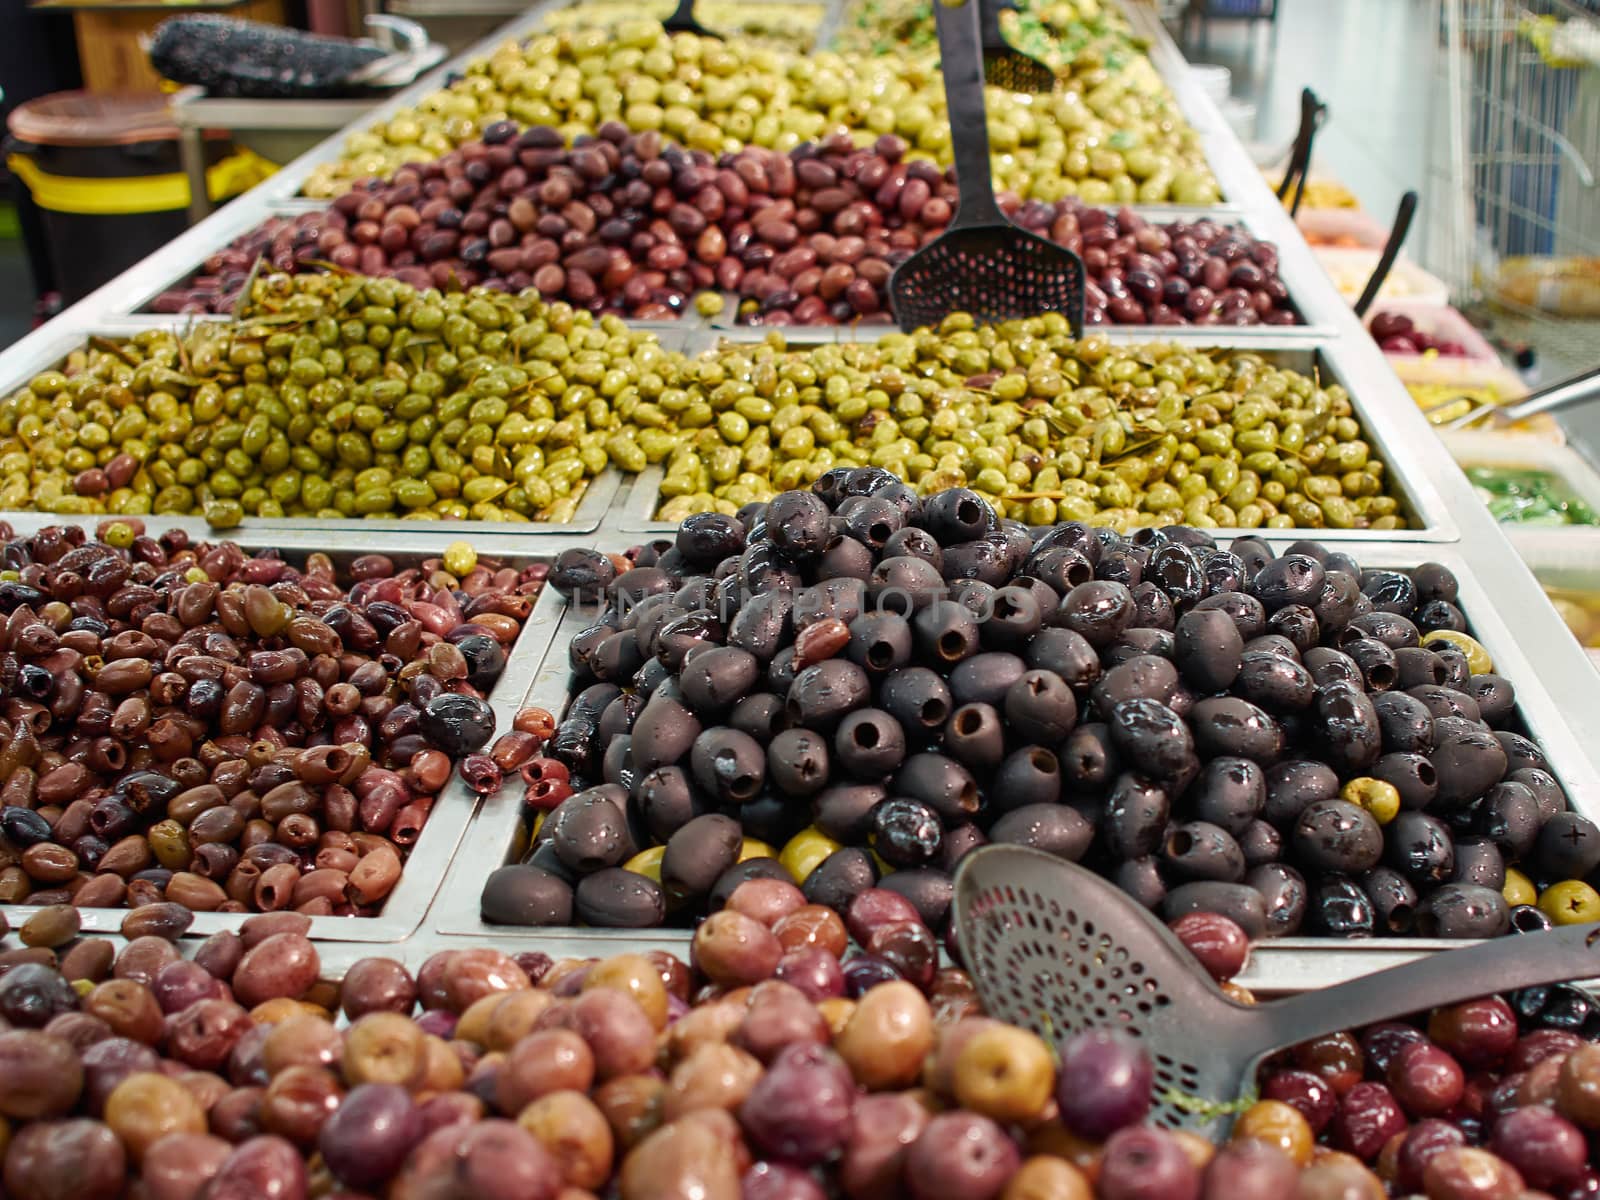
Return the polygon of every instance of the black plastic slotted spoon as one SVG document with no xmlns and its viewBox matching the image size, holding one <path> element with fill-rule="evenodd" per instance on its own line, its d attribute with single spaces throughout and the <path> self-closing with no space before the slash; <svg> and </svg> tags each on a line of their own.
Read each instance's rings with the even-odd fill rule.
<svg viewBox="0 0 1600 1200">
<path fill-rule="evenodd" d="M 662 23 L 667 32 L 678 33 L 683 32 L 721 39 L 723 35 L 705 27 L 698 22 L 694 15 L 695 0 L 679 0 L 676 10 Z"/>
<path fill-rule="evenodd" d="M 1005 37 L 1000 24 L 1000 11 L 1015 8 L 1014 0 L 978 0 L 981 26 L 981 42 L 983 53 L 983 76 L 986 83 L 1014 92 L 1025 93 L 1048 93 L 1054 90 L 1057 80 L 1055 72 L 1043 62 L 1011 45 Z M 936 6 L 942 1 L 934 0 Z"/>
<path fill-rule="evenodd" d="M 1094 1028 L 1119 1029 L 1141 1040 L 1155 1067 L 1154 1123 L 1214 1135 L 1224 1132 L 1228 1118 L 1213 1106 L 1231 1104 L 1251 1090 L 1257 1067 L 1267 1054 L 1312 1038 L 1498 992 L 1600 976 L 1600 927 L 1573 926 L 1546 933 L 1509 936 L 1440 954 L 1293 998 L 1245 1006 L 1228 999 L 1171 932 L 1113 884 L 1084 868 L 1039 850 L 993 845 L 967 854 L 957 872 L 953 908 L 960 946 L 988 1016 L 1031 1029 L 1060 1049 L 1072 1035 Z"/>
<path fill-rule="evenodd" d="M 998 208 L 993 191 L 979 45 L 978 0 L 962 0 L 954 5 L 934 1 L 959 197 L 957 213 L 945 232 L 896 268 L 888 284 L 894 318 L 904 332 L 939 323 L 950 312 L 965 311 L 984 324 L 1053 312 L 1065 313 L 1075 336 L 1081 335 L 1085 292 L 1083 262 L 1076 253 L 1011 224 Z"/>
</svg>

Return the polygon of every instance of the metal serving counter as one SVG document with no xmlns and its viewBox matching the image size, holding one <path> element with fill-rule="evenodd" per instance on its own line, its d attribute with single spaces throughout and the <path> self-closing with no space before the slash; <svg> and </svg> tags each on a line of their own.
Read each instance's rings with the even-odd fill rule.
<svg viewBox="0 0 1600 1200">
<path fill-rule="evenodd" d="M 1298 356 L 1346 386 L 1420 528 L 1394 533 L 1315 531 L 1314 536 L 1340 540 L 1362 563 L 1410 565 L 1433 558 L 1461 575 L 1465 608 L 1502 670 L 1520 689 L 1522 713 L 1580 810 L 1600 818 L 1600 718 L 1595 673 L 1538 585 L 1362 326 L 1339 295 L 1211 100 L 1203 93 L 1147 2 L 1124 0 L 1128 16 L 1201 141 L 1227 202 L 1208 214 L 1245 222 L 1254 234 L 1278 243 L 1281 275 L 1306 321 L 1305 327 L 1268 330 L 1161 330 L 1179 340 Z M 487 871 L 506 860 L 519 818 L 509 789 L 478 804 L 452 781 L 381 918 L 319 918 L 314 934 L 328 940 L 325 968 L 337 972 L 360 955 L 360 942 L 415 963 L 435 949 L 479 943 L 533 943 L 553 954 L 590 954 L 626 945 L 684 946 L 681 931 L 493 930 L 478 919 L 477 892 Z M 658 474 L 627 481 L 613 472 L 591 483 L 575 520 L 562 526 L 459 524 L 424 527 L 408 522 L 250 520 L 225 534 L 209 534 L 199 518 L 145 518 L 149 526 L 180 526 L 198 537 L 223 536 L 292 554 L 319 548 L 435 552 L 454 537 L 469 536 L 480 551 L 527 560 L 579 543 L 618 551 L 664 528 L 653 520 Z M 157 293 L 194 272 L 204 259 L 272 214 L 306 210 L 296 193 L 316 166 L 339 157 L 348 131 L 341 131 L 0 355 L 0 394 L 8 393 L 91 335 L 169 326 L 187 319 L 135 314 Z M 1259 945 L 1243 982 L 1266 991 L 1323 985 L 1449 945 L 1421 940 L 1352 942 L 1293 939 Z M 525 701 L 558 708 L 565 693 L 566 664 L 560 606 L 552 595 L 541 601 L 493 698 L 504 719 Z M 412 104 L 500 44 L 535 31 L 564 0 L 544 0 L 361 119 L 364 127 Z M 765 329 L 714 328 L 692 321 L 667 332 L 668 341 L 694 352 L 722 337 L 744 341 L 765 335 Z M 22 532 L 61 520 L 45 513 L 1 515 Z M 1197 215 L 1194 209 L 1147 205 L 1140 211 L 1172 219 Z M 1153 330 L 1108 329 L 1117 341 L 1153 339 Z M 91 915 L 89 928 L 115 928 L 121 913 Z M 822 27 L 836 26 L 841 0 L 832 0 Z M 785 330 L 796 342 L 834 332 Z M 200 919 L 196 932 L 217 928 L 221 918 Z"/>
</svg>

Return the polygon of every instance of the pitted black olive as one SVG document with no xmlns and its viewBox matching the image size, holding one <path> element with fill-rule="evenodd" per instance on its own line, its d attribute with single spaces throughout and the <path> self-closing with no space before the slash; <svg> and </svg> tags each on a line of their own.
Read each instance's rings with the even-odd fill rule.
<svg viewBox="0 0 1600 1200">
<path fill-rule="evenodd" d="M 1508 761 L 1504 749 L 1492 733 L 1471 731 L 1447 736 L 1441 735 L 1429 759 L 1439 779 L 1438 803 L 1449 806 L 1464 804 L 1476 799 L 1505 776 Z"/>
<path fill-rule="evenodd" d="M 1005 756 L 1005 736 L 998 711 L 990 704 L 975 702 L 963 705 L 954 710 L 946 724 L 944 734 L 945 746 L 952 756 L 971 769 L 985 771 L 998 766 Z"/>
<path fill-rule="evenodd" d="M 1176 881 L 1213 880 L 1238 883 L 1245 877 L 1246 865 L 1242 850 L 1232 835 L 1220 827 L 1205 821 L 1192 821 L 1172 827 L 1167 833 L 1161 851 L 1164 867 Z"/>
<path fill-rule="evenodd" d="M 1251 822 L 1241 835 L 1237 838 L 1247 866 L 1253 868 L 1265 863 L 1278 862 L 1284 855 L 1284 837 L 1276 827 L 1263 820 L 1258 819 Z"/>
<path fill-rule="evenodd" d="M 1494 735 L 1507 755 L 1507 773 L 1530 768 L 1548 771 L 1549 765 L 1542 750 L 1537 744 L 1515 732 L 1504 730 L 1495 730 Z"/>
<path fill-rule="evenodd" d="M 781 493 L 768 503 L 764 518 L 766 542 L 786 561 L 798 564 L 810 563 L 821 556 L 827 547 L 830 511 L 820 497 L 808 492 L 791 491 Z"/>
<path fill-rule="evenodd" d="M 1308 903 L 1308 889 L 1304 877 L 1295 868 L 1279 862 L 1267 862 L 1252 868 L 1246 875 L 1245 883 L 1262 897 L 1264 926 L 1263 937 L 1291 936 L 1298 932 L 1305 917 Z"/>
<path fill-rule="evenodd" d="M 1244 653 L 1266 653 L 1286 658 L 1297 663 L 1302 663 L 1302 654 L 1292 641 L 1280 634 L 1266 633 L 1246 641 L 1244 648 Z"/>
<path fill-rule="evenodd" d="M 1078 550 L 1060 546 L 1056 546 L 1041 550 L 1037 550 L 1025 559 L 1024 568 L 1029 575 L 1043 581 L 1059 595 L 1064 597 L 1072 588 L 1095 579 L 1094 567 L 1088 558 Z M 1047 623 L 1055 624 L 1055 614 L 1049 611 L 1045 614 Z"/>
<path fill-rule="evenodd" d="M 1361 671 L 1366 690 L 1370 693 L 1381 693 L 1395 686 L 1398 681 L 1399 673 L 1394 651 L 1384 643 L 1370 638 L 1358 638 L 1343 642 L 1342 650 L 1354 660 Z"/>
<path fill-rule="evenodd" d="M 1092 647 L 1101 648 L 1111 643 L 1131 625 L 1136 615 L 1136 606 L 1130 589 L 1120 583 L 1097 580 L 1078 585 L 1065 594 L 1051 624 L 1079 633 Z"/>
<path fill-rule="evenodd" d="M 1325 876 L 1317 881 L 1308 899 L 1307 922 L 1313 932 L 1329 937 L 1362 938 L 1374 935 L 1376 912 L 1371 900 L 1357 882 L 1345 876 L 1335 874 Z"/>
<path fill-rule="evenodd" d="M 866 850 L 855 847 L 845 847 L 836 851 L 815 868 L 800 884 L 808 902 L 831 908 L 842 913 L 858 893 L 876 885 L 877 871 L 871 857 Z"/>
<path fill-rule="evenodd" d="M 1417 930 L 1424 936 L 1451 939 L 1479 939 L 1499 936 L 1509 931 L 1509 910 L 1502 893 L 1491 888 L 1459 883 L 1450 883 L 1436 890 L 1423 903 L 1418 917 Z"/>
<path fill-rule="evenodd" d="M 1336 798 L 1340 789 L 1339 777 L 1332 768 L 1323 763 L 1306 760 L 1295 760 L 1274 765 L 1266 771 L 1266 799 L 1261 816 L 1280 830 L 1291 829 L 1305 808 L 1314 802 Z"/>
<path fill-rule="evenodd" d="M 961 662 L 948 676 L 952 694 L 957 704 L 980 703 L 988 704 L 997 708 L 1004 704 L 1007 692 L 1027 671 L 1026 665 L 1020 657 L 1008 652 L 995 651 L 979 653 Z"/>
<path fill-rule="evenodd" d="M 940 818 L 927 804 L 904 797 L 891 797 L 876 807 L 871 814 L 874 848 L 885 861 L 895 867 L 914 867 L 927 863 L 938 853 L 942 835 Z"/>
<path fill-rule="evenodd" d="M 1225 612 L 1199 609 L 1186 613 L 1178 623 L 1174 634 L 1176 663 L 1185 680 L 1201 694 L 1224 691 L 1233 683 L 1241 667 L 1243 640 L 1233 619 Z"/>
<path fill-rule="evenodd" d="M 480 899 L 480 914 L 486 923 L 519 926 L 544 926 L 571 925 L 574 900 L 572 885 L 561 877 L 527 864 L 515 864 L 497 868 L 486 880 Z"/>
<path fill-rule="evenodd" d="M 1106 672 L 1095 686 L 1092 693 L 1095 704 L 1102 714 L 1108 714 L 1117 703 L 1134 699 L 1150 699 L 1164 703 L 1172 695 L 1178 684 L 1178 670 L 1169 659 L 1150 655 L 1140 655 L 1129 659 Z"/>
<path fill-rule="evenodd" d="M 1529 854 L 1537 840 L 1543 819 L 1538 800 L 1531 789 L 1525 784 L 1503 779 L 1488 790 L 1474 810 L 1474 823 L 1478 831 L 1497 845 L 1508 861 L 1518 861 Z"/>
<path fill-rule="evenodd" d="M 1234 592 L 1241 592 L 1250 576 L 1243 560 L 1238 554 L 1228 550 L 1213 550 L 1205 555 L 1201 562 L 1201 572 L 1206 582 L 1208 596 Z"/>
<path fill-rule="evenodd" d="M 815 576 L 818 582 L 839 578 L 850 578 L 865 581 L 869 578 L 874 564 L 874 557 L 871 550 L 853 537 L 846 536 L 833 538 L 815 567 Z"/>
<path fill-rule="evenodd" d="M 903 729 L 891 715 L 881 709 L 865 708 L 848 713 L 840 723 L 834 739 L 835 761 L 846 771 L 857 778 L 868 780 L 881 778 L 897 768 L 904 759 L 907 747 Z"/>
<path fill-rule="evenodd" d="M 1171 660 L 1175 659 L 1175 638 L 1173 633 L 1163 630 L 1139 628 L 1129 628 L 1115 641 L 1101 652 L 1102 667 L 1109 670 L 1143 654 Z"/>
<path fill-rule="evenodd" d="M 1502 724 L 1509 719 L 1515 707 L 1516 697 L 1514 688 L 1510 681 L 1496 674 L 1472 675 L 1469 685 L 1469 693 L 1478 704 L 1481 719 L 1493 726 Z"/>
<path fill-rule="evenodd" d="M 1011 809 L 997 820 L 990 831 L 992 841 L 1033 847 L 1074 862 L 1081 860 L 1092 843 L 1094 827 L 1071 807 L 1058 804 L 1032 804 Z"/>
<path fill-rule="evenodd" d="M 990 807 L 998 812 L 1007 812 L 1017 808 L 1034 805 L 1057 804 L 1061 798 L 1062 779 L 1059 761 L 1055 754 L 1041 746 L 1027 746 L 1012 752 L 998 767 L 988 791 Z"/>
<path fill-rule="evenodd" d="M 1372 905 L 1375 930 L 1381 935 L 1409 933 L 1415 923 L 1419 901 L 1417 891 L 1406 878 L 1391 868 L 1379 866 L 1361 876 L 1358 881 Z"/>
<path fill-rule="evenodd" d="M 1263 810 L 1266 802 L 1266 776 L 1261 766 L 1247 758 L 1223 756 L 1214 758 L 1206 764 L 1190 793 L 1191 808 L 1198 819 L 1217 825 L 1236 837 L 1241 836 Z"/>
<path fill-rule="evenodd" d="M 1411 571 L 1410 576 L 1416 588 L 1419 602 L 1424 603 L 1437 600 L 1455 603 L 1459 593 L 1459 581 L 1450 569 L 1436 562 L 1425 562 Z"/>
<path fill-rule="evenodd" d="M 937 867 L 926 866 L 895 871 L 880 880 L 880 886 L 903 896 L 915 907 L 922 922 L 936 932 L 944 928 L 953 898 L 953 879 L 947 871 Z"/>
<path fill-rule="evenodd" d="M 1315 698 L 1316 685 L 1309 671 L 1296 660 L 1258 650 L 1242 654 L 1240 669 L 1232 685 L 1236 694 L 1268 711 L 1280 714 L 1300 711 L 1309 707 Z"/>
<path fill-rule="evenodd" d="M 1393 613 L 1409 616 L 1415 611 L 1418 601 L 1418 590 L 1410 575 L 1397 571 L 1380 571 L 1370 573 L 1362 581 L 1362 592 L 1372 600 L 1376 612 Z"/>
<path fill-rule="evenodd" d="M 1318 870 L 1357 873 L 1371 869 L 1380 861 L 1384 848 L 1383 831 L 1371 814 L 1361 807 L 1342 800 L 1317 800 L 1302 811 L 1294 827 L 1292 842 L 1298 860 Z"/>
<path fill-rule="evenodd" d="M 1321 636 L 1321 631 L 1314 612 L 1310 607 L 1298 604 L 1282 606 L 1271 612 L 1267 621 L 1268 632 L 1276 633 L 1285 637 L 1303 654 L 1317 646 Z"/>
<path fill-rule="evenodd" d="M 1316 727 L 1329 761 L 1346 773 L 1356 773 L 1372 764 L 1381 755 L 1382 745 L 1377 715 L 1370 697 L 1353 684 L 1333 683 L 1320 688 L 1314 708 Z"/>
<path fill-rule="evenodd" d="M 1168 544 L 1154 551 L 1142 577 L 1157 584 L 1169 596 L 1178 612 L 1185 612 L 1207 593 L 1206 581 L 1194 552 L 1190 547 L 1179 544 Z"/>
<path fill-rule="evenodd" d="M 938 572 L 943 566 L 943 550 L 937 539 L 923 529 L 915 527 L 905 527 L 892 534 L 881 547 L 882 558 L 909 557 L 925 560 Z"/>
<path fill-rule="evenodd" d="M 1229 546 L 1229 550 L 1240 558 L 1244 566 L 1247 581 L 1254 578 L 1276 556 L 1268 544 L 1260 539 L 1250 536 L 1242 536 L 1235 539 Z"/>
<path fill-rule="evenodd" d="M 1317 646 L 1305 652 L 1302 661 L 1319 689 L 1338 683 L 1346 683 L 1361 687 L 1365 682 L 1359 666 L 1350 656 L 1341 651 L 1329 647 Z"/>
<path fill-rule="evenodd" d="M 993 508 L 977 493 L 965 488 L 950 488 L 935 493 L 923 502 L 921 525 L 945 547 L 971 542 L 999 528 L 999 523 Z"/>
<path fill-rule="evenodd" d="M 1153 854 L 1161 847 L 1170 811 L 1170 804 L 1166 793 L 1159 783 L 1140 775 L 1126 772 L 1118 776 L 1105 802 L 1100 823 L 1101 836 L 1107 851 L 1113 859 L 1134 859 Z"/>
<path fill-rule="evenodd" d="M 1114 883 L 1133 900 L 1153 912 L 1161 912 L 1167 890 L 1161 871 L 1159 861 L 1154 855 L 1120 862 L 1112 869 L 1111 876 Z"/>
<path fill-rule="evenodd" d="M 1071 791 L 1091 795 L 1103 792 L 1120 773 L 1121 761 L 1111 741 L 1109 727 L 1100 721 L 1078 725 L 1064 742 L 1058 756 L 1065 786 Z"/>
<path fill-rule="evenodd" d="M 1356 614 L 1357 602 L 1361 595 L 1357 578 L 1342 571 L 1327 571 L 1321 590 L 1311 607 L 1321 629 L 1326 633 L 1336 633 L 1344 629 Z"/>
<path fill-rule="evenodd" d="M 1467 624 L 1465 616 L 1455 604 L 1445 600 L 1430 600 L 1419 606 L 1414 616 L 1417 625 L 1424 632 L 1443 630 L 1466 632 Z"/>
<path fill-rule="evenodd" d="M 887 797 L 886 789 L 878 784 L 850 783 L 830 786 L 815 796 L 812 803 L 813 824 L 826 835 L 846 844 L 862 845 L 872 832 L 872 813 Z"/>
<path fill-rule="evenodd" d="M 667 841 L 660 869 L 662 885 L 681 896 L 698 896 L 709 892 L 723 872 L 736 863 L 743 841 L 743 831 L 739 821 L 718 812 L 698 817 L 678 829 Z"/>
<path fill-rule="evenodd" d="M 1453 882 L 1491 888 L 1497 892 L 1503 891 L 1506 879 L 1505 859 L 1499 846 L 1492 840 L 1482 837 L 1459 837 L 1456 842 L 1456 862 Z"/>
<path fill-rule="evenodd" d="M 1079 634 L 1065 628 L 1045 628 L 1035 635 L 1022 653 L 1028 668 L 1052 671 L 1061 678 L 1080 695 L 1088 690 L 1100 677 L 1101 666 L 1092 646 Z"/>
<path fill-rule="evenodd" d="M 1008 725 L 1015 735 L 1028 742 L 1052 747 L 1066 737 L 1077 721 L 1077 705 L 1073 692 L 1066 682 L 1053 672 L 1042 670 L 1027 670 L 1007 688 L 1003 698 L 1003 711 Z"/>
<path fill-rule="evenodd" d="M 1234 756 L 1252 759 L 1259 763 L 1270 764 L 1281 755 L 1284 745 L 1284 734 L 1281 726 L 1268 713 L 1247 701 L 1232 695 L 1198 700 L 1188 715 L 1196 748 L 1201 757 Z"/>
<path fill-rule="evenodd" d="M 1243 642 L 1247 642 L 1267 632 L 1267 619 L 1265 610 L 1258 599 L 1240 590 L 1216 592 L 1207 596 L 1195 605 L 1194 611 L 1220 611 L 1225 613 L 1233 620 Z"/>
<path fill-rule="evenodd" d="M 1269 614 L 1289 605 L 1310 606 L 1319 598 L 1326 574 L 1320 562 L 1309 555 L 1290 553 L 1269 562 L 1251 579 L 1249 589 L 1263 604 Z"/>
<path fill-rule="evenodd" d="M 1444 883 L 1454 874 L 1454 842 L 1447 827 L 1435 817 L 1413 810 L 1402 810 L 1385 830 L 1384 861 L 1419 887 Z"/>
<path fill-rule="evenodd" d="M 1380 641 L 1394 649 L 1420 645 L 1420 633 L 1415 624 L 1402 614 L 1391 612 L 1378 612 L 1374 611 L 1353 617 L 1340 637 L 1348 639 L 1360 636 Z"/>
<path fill-rule="evenodd" d="M 592 549 L 571 548 L 561 552 L 552 565 L 548 580 L 549 585 L 564 598 L 570 600 L 576 597 L 582 602 L 594 603 L 617 576 L 616 569 L 609 556 Z"/>
<path fill-rule="evenodd" d="M 1538 867 L 1553 879 L 1581 879 L 1600 865 L 1600 828 L 1587 818 L 1565 811 L 1549 819 L 1539 833 L 1534 855 Z"/>
<path fill-rule="evenodd" d="M 1143 556 L 1126 549 L 1107 550 L 1094 566 L 1094 580 L 1119 583 L 1130 589 L 1144 579 L 1145 561 Z"/>
<path fill-rule="evenodd" d="M 741 553 L 745 546 L 745 529 L 737 518 L 714 512 L 700 512 L 685 517 L 679 526 L 676 536 L 675 547 L 689 567 L 700 569 L 712 567 L 725 557 Z"/>
<path fill-rule="evenodd" d="M 948 546 L 945 551 L 941 575 L 946 582 L 974 579 L 996 587 L 1004 583 L 1012 571 L 1012 545 L 1003 533 L 990 533 L 976 540 Z"/>
<path fill-rule="evenodd" d="M 1398 675 L 1397 688 L 1404 690 L 1420 686 L 1443 686 L 1447 675 L 1445 664 L 1431 649 L 1424 647 L 1401 647 L 1393 651 Z"/>
<path fill-rule="evenodd" d="M 1167 705 L 1153 699 L 1140 698 L 1122 701 L 1112 706 L 1107 716 L 1112 737 L 1122 758 L 1135 770 L 1156 779 L 1171 779 L 1194 765 L 1196 751 L 1194 736 L 1183 719 Z"/>
<path fill-rule="evenodd" d="M 1176 611 L 1172 602 L 1165 593 L 1153 583 L 1146 581 L 1132 587 L 1131 592 L 1135 608 L 1134 625 L 1141 628 L 1164 630 L 1173 630 L 1176 625 Z"/>
</svg>

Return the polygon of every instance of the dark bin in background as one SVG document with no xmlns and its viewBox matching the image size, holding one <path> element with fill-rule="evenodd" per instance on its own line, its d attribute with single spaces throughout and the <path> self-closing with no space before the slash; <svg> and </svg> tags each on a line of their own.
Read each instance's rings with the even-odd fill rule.
<svg viewBox="0 0 1600 1200">
<path fill-rule="evenodd" d="M 57 285 L 67 303 L 74 302 L 177 237 L 187 228 L 188 184 L 179 162 L 178 129 L 169 119 L 166 98 L 158 94 L 95 94 L 66 91 L 19 105 L 8 118 L 7 165 L 29 192 L 42 217 Z M 219 141 L 207 145 L 213 196 L 235 194 L 258 179 L 252 164 L 229 160 L 230 143 Z"/>
</svg>

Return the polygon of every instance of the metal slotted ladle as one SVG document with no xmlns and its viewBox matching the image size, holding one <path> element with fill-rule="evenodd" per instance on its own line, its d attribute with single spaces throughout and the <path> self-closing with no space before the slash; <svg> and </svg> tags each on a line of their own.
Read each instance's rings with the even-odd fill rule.
<svg viewBox="0 0 1600 1200">
<path fill-rule="evenodd" d="M 1600 368 L 1595 368 L 1540 389 L 1517 401 L 1503 405 L 1474 400 L 1468 411 L 1453 419 L 1439 423 L 1439 427 L 1447 429 L 1464 429 L 1486 423 L 1509 424 L 1548 412 L 1554 413 L 1588 403 L 1600 396 Z M 1462 399 L 1458 397 L 1428 406 L 1423 410 L 1432 422 L 1436 415 L 1459 404 Z"/>
<path fill-rule="evenodd" d="M 1083 261 L 1075 252 L 1021 229 L 1006 219 L 994 199 L 984 101 L 977 0 L 960 0 L 955 5 L 934 1 L 959 195 L 958 211 L 946 231 L 897 267 L 888 284 L 894 316 L 903 332 L 938 323 L 951 312 L 966 311 L 982 323 L 994 323 L 1051 312 L 1065 313 L 1075 336 L 1081 336 L 1085 290 Z"/>
<path fill-rule="evenodd" d="M 1499 992 L 1600 975 L 1600 927 L 1573 926 L 1545 933 L 1509 936 L 1442 953 L 1325 989 L 1247 1007 L 1228 999 L 1173 934 L 1115 885 L 1082 867 L 1038 850 L 994 845 L 967 854 L 956 875 L 953 908 L 961 950 L 988 1015 L 1034 1031 L 1059 1049 L 1075 1034 L 1094 1028 L 1116 1028 L 1141 1040 L 1155 1067 L 1154 1123 L 1216 1136 L 1225 1132 L 1228 1114 L 1216 1111 L 1252 1091 L 1257 1068 L 1267 1054 L 1312 1038 Z"/>
<path fill-rule="evenodd" d="M 1048 93 L 1054 90 L 1057 80 L 1055 73 L 1048 65 L 1011 45 L 1005 37 L 1000 24 L 1000 11 L 1016 8 L 1015 0 L 979 0 L 984 82 L 1018 93 Z M 933 0 L 937 6 L 942 0 Z"/>
</svg>

